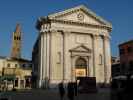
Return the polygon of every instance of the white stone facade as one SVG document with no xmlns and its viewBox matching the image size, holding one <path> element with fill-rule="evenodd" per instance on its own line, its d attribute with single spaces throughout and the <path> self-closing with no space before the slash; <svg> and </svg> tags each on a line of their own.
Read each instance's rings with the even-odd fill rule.
<svg viewBox="0 0 133 100">
<path fill-rule="evenodd" d="M 81 58 L 82 59 L 86 62 L 85 67 L 81 68 L 81 70 L 85 68 L 85 73 L 82 71 L 80 71 L 86 75 L 84 76 L 92 77 L 96 77 L 96 82 L 99 83 L 108 83 L 110 82 L 111 72 L 111 64 L 110 43 L 110 33 L 112 29 L 112 28 L 111 24 L 104 20 L 100 17 L 95 14 L 90 10 L 84 6 L 82 5 L 77 7 L 66 10 L 65 11 L 49 15 L 50 16 L 39 18 L 37 25 L 37 27 L 39 31 L 39 35 L 36 43 L 33 50 L 33 58 L 34 66 L 33 70 L 37 77 L 37 86 L 40 87 L 47 87 L 48 85 L 51 87 L 55 84 L 56 84 L 62 81 L 66 82 L 66 83 L 70 81 L 75 81 L 78 74 L 76 74 L 76 69 L 78 72 L 76 65 L 76 61 Z"/>
</svg>

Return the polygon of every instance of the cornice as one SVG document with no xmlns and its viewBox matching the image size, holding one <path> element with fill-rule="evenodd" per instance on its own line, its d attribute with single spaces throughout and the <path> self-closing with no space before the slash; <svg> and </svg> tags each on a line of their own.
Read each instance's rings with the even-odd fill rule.
<svg viewBox="0 0 133 100">
<path fill-rule="evenodd" d="M 100 25 L 92 24 L 81 22 L 76 22 L 71 20 L 67 21 L 63 20 L 51 19 L 51 22 L 53 22 L 57 23 L 55 22 L 60 23 L 72 25 L 82 26 L 86 27 L 90 26 L 89 27 L 101 28 L 106 29 L 110 32 L 112 31 L 112 27 L 105 25 Z"/>
<path fill-rule="evenodd" d="M 51 20 L 53 22 L 63 23 L 64 24 L 79 25 L 87 26 L 88 28 L 88 26 L 100 28 L 103 28 L 109 31 L 110 32 L 112 31 L 112 27 L 111 23 L 110 23 L 102 18 L 102 17 L 99 16 L 85 6 L 84 5 L 80 5 L 75 7 L 74 7 L 63 11 L 48 15 L 49 16 L 46 16 L 38 18 L 36 26 L 36 27 L 39 31 L 41 27 L 41 25 L 46 24 L 51 24 Z M 70 20 L 72 21 L 68 20 L 70 21 L 65 20 L 61 20 L 57 19 L 68 15 L 69 15 L 73 13 L 77 12 L 80 11 L 81 11 L 90 16 L 94 18 L 92 19 L 94 19 L 100 22 L 101 24 L 102 25 L 98 25 L 81 22 L 77 22 Z"/>
</svg>

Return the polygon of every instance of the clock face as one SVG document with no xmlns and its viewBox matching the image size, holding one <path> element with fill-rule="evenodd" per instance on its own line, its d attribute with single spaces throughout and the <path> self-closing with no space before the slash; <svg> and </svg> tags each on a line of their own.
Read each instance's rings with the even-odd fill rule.
<svg viewBox="0 0 133 100">
<path fill-rule="evenodd" d="M 84 19 L 84 15 L 81 13 L 80 12 L 77 16 L 78 20 L 83 21 Z"/>
</svg>

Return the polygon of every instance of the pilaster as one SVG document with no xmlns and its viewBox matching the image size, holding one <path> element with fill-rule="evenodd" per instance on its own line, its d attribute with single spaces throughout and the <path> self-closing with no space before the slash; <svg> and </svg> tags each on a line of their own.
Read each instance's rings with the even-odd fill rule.
<svg viewBox="0 0 133 100">
<path fill-rule="evenodd" d="M 40 58 L 39 69 L 39 74 L 40 72 L 39 76 L 40 74 L 39 81 L 39 85 L 38 83 L 40 89 L 42 86 L 42 79 L 43 67 L 42 69 L 43 63 L 43 36 L 41 36 L 40 38 L 39 45 L 40 43 L 39 48 L 40 52 L 39 53 Z M 41 34 L 42 34 L 42 33 L 41 32 Z"/>
<path fill-rule="evenodd" d="M 96 77 L 97 77 L 96 72 L 97 74 L 96 70 L 97 72 L 97 65 L 98 63 L 97 62 L 98 56 L 97 52 L 98 54 L 97 48 L 98 50 L 98 42 L 97 44 L 98 40 L 97 42 L 98 36 L 99 35 L 92 35 L 92 39 L 93 53 L 93 76 Z"/>
<path fill-rule="evenodd" d="M 110 45 L 110 38 L 107 36 L 103 36 L 104 50 L 104 73 L 105 79 L 105 83 L 109 83 L 110 82 L 111 74 L 111 58 Z"/>
</svg>

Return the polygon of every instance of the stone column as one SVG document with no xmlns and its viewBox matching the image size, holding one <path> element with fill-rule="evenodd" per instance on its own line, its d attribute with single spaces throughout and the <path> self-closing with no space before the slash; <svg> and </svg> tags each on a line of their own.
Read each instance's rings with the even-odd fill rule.
<svg viewBox="0 0 133 100">
<path fill-rule="evenodd" d="M 108 84 L 110 82 L 111 74 L 111 58 L 110 45 L 110 41 L 109 37 L 105 36 L 103 37 L 104 49 L 104 74 L 105 80 L 104 78 L 105 82 L 106 83 Z"/>
<path fill-rule="evenodd" d="M 38 65 L 39 69 L 39 74 L 40 72 L 39 77 L 39 82 L 38 87 L 41 88 L 42 82 L 42 61 L 43 63 L 42 59 L 43 55 L 42 57 L 43 45 L 43 38 L 42 40 L 43 36 L 43 33 L 41 31 L 40 35 L 41 33 L 39 43 L 39 58 L 40 56 L 39 67 Z"/>
<path fill-rule="evenodd" d="M 51 38 L 52 40 L 51 36 L 52 32 L 51 30 L 49 33 L 49 82 L 50 84 L 52 74 L 51 67 L 52 67 L 51 64 Z"/>
<path fill-rule="evenodd" d="M 63 80 L 64 82 L 66 78 L 66 74 L 65 61 L 65 35 L 64 31 L 62 32 L 63 38 L 63 46 L 62 44 L 63 48 Z"/>
<path fill-rule="evenodd" d="M 44 35 L 44 41 L 43 39 L 44 45 L 43 49 L 44 47 L 43 51 L 44 55 L 43 53 L 43 83 L 45 88 L 49 87 L 48 86 L 48 78 L 49 80 L 48 76 L 49 70 L 48 66 L 49 68 L 48 63 L 49 65 L 48 59 L 49 61 L 48 52 L 49 49 L 48 44 L 49 46 L 48 41 L 48 34 L 50 34 L 46 31 Z"/>
<path fill-rule="evenodd" d="M 50 46 L 49 42 L 50 44 L 49 40 L 50 36 L 49 38 L 50 34 L 49 36 L 50 32 L 49 29 L 50 31 L 50 24 L 46 24 L 48 23 L 44 24 L 45 27 L 43 28 L 44 30 L 43 29 L 44 33 L 42 37 L 43 37 L 43 48 L 42 55 L 43 57 L 42 62 L 43 60 L 42 65 L 42 71 L 43 69 L 42 73 L 43 79 L 42 78 L 43 82 L 43 87 L 44 85 L 46 89 L 47 88 L 49 84 L 49 59 L 50 61 L 49 56 L 50 58 L 49 54 L 50 50 L 49 49 L 49 44 Z"/>
<path fill-rule="evenodd" d="M 72 56 L 72 51 L 71 54 L 71 81 L 74 82 L 75 80 L 75 68 L 74 64 L 75 60 L 74 62 L 74 56 Z"/>
<path fill-rule="evenodd" d="M 86 61 L 87 61 L 87 73 L 86 74 L 87 76 L 93 76 L 90 74 L 90 69 L 92 69 L 90 68 L 90 56 L 86 56 Z M 94 70 L 94 68 L 93 69 Z M 95 72 L 93 71 L 93 72 Z M 93 74 L 95 74 L 93 73 Z"/>
<path fill-rule="evenodd" d="M 63 38 L 64 42 L 62 43 L 64 43 L 63 47 L 64 53 L 64 75 L 65 81 L 66 83 L 71 80 L 72 80 L 71 75 L 71 65 L 72 67 L 71 62 L 71 57 L 70 59 L 71 55 L 71 52 L 69 52 L 70 48 L 72 48 L 72 45 L 70 41 L 72 40 L 70 40 L 70 36 L 71 32 L 68 30 L 63 30 L 64 32 L 64 40 Z M 70 44 L 71 44 L 71 45 L 70 46 Z"/>
<path fill-rule="evenodd" d="M 46 76 L 49 80 L 49 56 L 50 58 L 49 54 L 50 50 L 49 48 L 50 44 L 49 40 L 50 36 L 49 38 L 50 32 L 47 32 L 46 37 L 46 50 L 47 48 L 46 53 L 46 63 L 47 71 Z"/>
<path fill-rule="evenodd" d="M 92 35 L 92 44 L 93 52 L 92 50 L 93 56 L 93 77 L 96 77 L 96 73 L 97 61 L 98 58 L 97 55 L 98 57 L 97 52 L 98 54 L 97 50 L 98 44 L 97 46 L 97 41 L 98 35 Z"/>
</svg>

